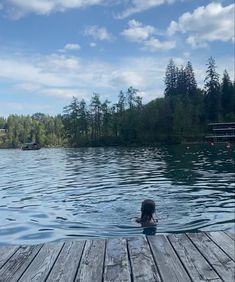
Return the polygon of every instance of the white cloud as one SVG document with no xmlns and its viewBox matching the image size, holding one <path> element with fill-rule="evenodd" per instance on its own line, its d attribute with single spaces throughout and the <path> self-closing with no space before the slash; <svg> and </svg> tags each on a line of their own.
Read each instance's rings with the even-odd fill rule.
<svg viewBox="0 0 235 282">
<path fill-rule="evenodd" d="M 53 112 L 53 108 L 49 105 L 36 103 L 32 103 L 10 102 L 1 102 L 1 116 L 5 116 L 6 117 L 10 114 L 8 113 L 15 114 L 21 114 L 30 113 L 41 112 L 51 114 L 55 114 L 57 113 Z"/>
<path fill-rule="evenodd" d="M 153 56 L 141 56 L 134 58 L 123 58 L 115 63 L 109 63 L 105 61 L 87 60 L 83 60 L 74 56 L 57 55 L 53 54 L 49 56 L 40 55 L 30 56 L 20 56 L 12 55 L 11 57 L 3 58 L 0 53 L 0 79 L 3 84 L 11 85 L 4 88 L 6 95 L 28 93 L 33 96 L 49 96 L 62 101 L 65 99 L 71 100 L 72 95 L 89 101 L 92 94 L 95 91 L 101 94 L 101 99 L 107 98 L 113 102 L 117 101 L 117 95 L 121 89 L 125 90 L 130 86 L 137 88 L 144 94 L 144 102 L 147 102 L 155 98 L 163 95 L 165 70 L 169 60 L 169 56 L 163 56 L 159 57 Z M 216 60 L 218 66 L 217 70 L 221 74 L 226 67 L 233 80 L 233 60 L 230 58 L 222 58 L 220 61 Z M 205 61 L 193 64 L 198 82 L 202 81 L 205 74 Z M 183 54 L 183 56 L 173 58 L 177 65 L 184 65 L 189 58 L 190 54 Z"/>
<path fill-rule="evenodd" d="M 186 42 L 193 47 L 206 47 L 208 42 L 217 41 L 232 41 L 234 37 L 234 11 L 235 3 L 224 7 L 219 3 L 212 2 L 206 6 L 202 6 L 195 9 L 192 13 L 188 12 L 180 16 L 177 22 L 172 21 L 168 29 L 168 34 L 171 35 L 177 32 L 180 32 L 188 35 Z"/>
<path fill-rule="evenodd" d="M 156 93 L 157 89 L 162 89 L 163 84 L 162 79 L 164 75 L 164 69 L 168 59 L 165 59 L 163 63 L 158 59 L 150 57 L 150 58 L 123 59 L 116 64 L 113 64 L 102 61 L 89 60 L 84 61 L 73 56 L 57 55 L 53 54 L 49 56 L 16 56 L 5 58 L 0 57 L 0 77 L 1 81 L 6 82 L 12 86 L 8 89 L 8 93 L 29 93 L 33 95 L 41 95 L 55 97 L 59 99 L 69 99 L 73 96 L 89 100 L 94 90 L 101 94 L 101 97 L 109 98 L 112 101 L 116 101 L 118 92 L 122 89 L 124 90 L 131 86 L 138 88 L 146 93 L 149 93 L 149 98 L 146 95 L 145 102 L 149 100 L 151 93 Z"/>
<path fill-rule="evenodd" d="M 198 40 L 198 38 L 194 36 L 188 36 L 186 40 L 186 42 L 194 48 L 204 48 L 208 47 L 208 44 L 204 41 Z"/>
<path fill-rule="evenodd" d="M 135 20 L 130 20 L 128 23 L 128 28 L 126 29 L 121 33 L 127 40 L 143 44 L 142 50 L 146 50 L 152 52 L 163 51 L 175 48 L 176 44 L 176 42 L 167 40 L 165 41 L 161 41 L 158 39 L 152 36 L 152 35 L 157 33 L 156 28 L 152 26 L 148 25 L 143 25 L 142 23 Z"/>
<path fill-rule="evenodd" d="M 34 93 L 35 92 L 39 91 L 39 90 L 43 87 L 39 84 L 28 82 L 22 82 L 24 83 L 20 83 L 15 85 L 16 89 L 24 90 L 25 91 Z"/>
<path fill-rule="evenodd" d="M 177 1 L 185 1 L 183 0 L 123 0 L 125 1 L 119 0 L 5 0 L 4 5 L 0 3 L 0 9 L 4 9 L 13 19 L 18 19 L 28 14 L 33 13 L 39 15 L 48 15 L 52 13 L 59 12 L 64 12 L 69 9 L 74 9 L 81 8 L 98 5 L 122 5 L 128 3 L 130 4 L 128 8 L 121 13 L 116 16 L 116 18 L 122 19 L 134 14 L 165 4 L 171 4 Z"/>
<path fill-rule="evenodd" d="M 40 94 L 43 95 L 56 97 L 60 98 L 71 99 L 72 97 L 76 97 L 81 99 L 87 96 L 87 93 L 83 91 L 80 91 L 76 89 L 70 88 L 47 88 L 49 89 L 44 89 L 40 91 Z"/>
<path fill-rule="evenodd" d="M 34 13 L 40 15 L 48 15 L 53 12 L 63 12 L 68 9 L 77 8 L 81 8 L 95 5 L 102 4 L 106 1 L 103 0 L 6 0 L 5 6 L 4 6 L 7 11 L 12 17 L 16 18 L 16 19 L 21 17 L 30 13 Z"/>
<path fill-rule="evenodd" d="M 111 33 L 109 33 L 105 27 L 100 27 L 96 25 L 92 25 L 94 26 L 87 26 L 84 31 L 84 34 L 87 36 L 91 36 L 93 39 L 98 40 L 105 41 L 103 40 L 110 41 L 114 39 L 114 38 Z"/>
<path fill-rule="evenodd" d="M 93 47 L 91 48 L 96 47 L 96 43 L 95 42 L 91 42 L 90 45 L 90 47 Z"/>
<path fill-rule="evenodd" d="M 120 70 L 115 70 L 115 71 L 111 73 L 110 82 L 113 85 L 124 85 L 127 87 L 132 86 L 130 85 L 137 87 L 142 87 L 144 84 L 145 83 L 144 78 L 141 74 L 133 70 L 128 70 L 118 69 Z"/>
<path fill-rule="evenodd" d="M 73 51 L 77 51 L 81 49 L 81 46 L 79 44 L 69 43 L 64 46 L 64 50 Z"/>
<path fill-rule="evenodd" d="M 142 23 L 137 21 L 133 19 L 128 22 L 128 26 L 130 26 L 121 33 L 124 37 L 130 41 L 137 42 L 141 42 L 145 40 L 156 31 L 154 27 L 149 25 L 144 26 Z"/>
<path fill-rule="evenodd" d="M 116 18 L 121 19 L 123 19 L 132 15 L 143 11 L 148 10 L 155 7 L 165 4 L 171 4 L 175 2 L 176 1 L 183 1 L 181 0 L 131 0 L 131 6 L 125 10 L 121 13 L 116 16 Z"/>
<path fill-rule="evenodd" d="M 67 85 L 67 81 L 63 77 L 59 77 L 46 67 L 41 67 L 37 61 L 30 62 L 30 58 L 0 58 L 0 66 L 1 64 L 0 73 L 0 77 L 18 82 L 27 82 L 46 85 L 54 85 L 63 86 Z"/>
<path fill-rule="evenodd" d="M 150 39 L 144 42 L 144 48 L 142 48 L 151 52 L 161 51 L 169 50 L 175 48 L 176 44 L 176 42 L 174 41 L 159 41 L 158 39 L 154 38 L 150 38 Z"/>
<path fill-rule="evenodd" d="M 43 61 L 40 62 L 40 65 L 43 69 L 45 66 L 50 69 L 51 72 L 55 73 L 67 71 L 68 72 L 73 72 L 79 70 L 80 66 L 80 62 L 78 58 L 74 56 L 61 55 L 57 54 L 52 54 L 50 55 L 45 57 Z"/>
</svg>

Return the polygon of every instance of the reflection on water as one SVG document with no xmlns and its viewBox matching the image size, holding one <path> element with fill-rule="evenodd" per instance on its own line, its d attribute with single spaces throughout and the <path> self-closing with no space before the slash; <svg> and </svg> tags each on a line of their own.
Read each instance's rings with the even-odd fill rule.
<svg viewBox="0 0 235 282">
<path fill-rule="evenodd" d="M 131 218 L 139 216 L 142 199 L 151 198 L 156 201 L 158 223 L 157 232 L 178 232 L 198 230 L 226 230 L 235 228 L 234 207 L 235 176 L 234 165 L 235 150 L 229 150 L 223 145 L 212 147 L 205 145 L 175 146 L 164 146 L 156 148 L 92 148 L 70 149 L 43 149 L 39 151 L 0 150 L 0 244 L 15 244 L 23 243 L 30 244 L 72 237 L 103 237 L 130 236 L 143 233 L 143 229 L 131 222 Z"/>
<path fill-rule="evenodd" d="M 146 235 L 155 235 L 157 231 L 157 227 L 155 226 L 150 226 L 148 227 L 144 227 L 143 230 L 143 234 Z"/>
</svg>

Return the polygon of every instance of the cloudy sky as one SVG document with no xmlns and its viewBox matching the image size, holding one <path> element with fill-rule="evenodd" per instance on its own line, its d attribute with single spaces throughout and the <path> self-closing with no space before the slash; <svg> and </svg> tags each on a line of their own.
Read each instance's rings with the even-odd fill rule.
<svg viewBox="0 0 235 282">
<path fill-rule="evenodd" d="M 205 73 L 207 60 L 211 55 L 215 58 L 217 65 L 217 70 L 221 75 L 226 67 L 232 79 L 234 76 L 234 0 L 209 1 L 205 0 L 30 0 L 0 0 L 0 116 L 6 116 L 10 114 L 31 114 L 35 112 L 42 112 L 50 114 L 62 113 L 63 107 L 68 104 L 73 96 L 89 101 L 93 92 L 99 93 L 102 99 L 108 99 L 113 102 L 117 101 L 117 96 L 120 90 L 126 90 L 130 85 L 139 89 L 145 102 L 163 96 L 165 67 L 171 57 L 179 66 L 184 65 L 188 59 L 192 62 L 199 86 L 203 85 L 203 78 Z"/>
</svg>

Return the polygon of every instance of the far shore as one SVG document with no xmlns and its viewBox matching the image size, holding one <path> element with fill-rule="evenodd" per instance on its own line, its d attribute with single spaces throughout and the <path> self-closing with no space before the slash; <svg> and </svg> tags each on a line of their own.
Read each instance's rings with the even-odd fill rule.
<svg viewBox="0 0 235 282">
<path fill-rule="evenodd" d="M 107 148 L 134 148 L 153 147 L 163 146 L 180 145 L 208 145 L 212 146 L 211 145 L 208 141 L 196 141 L 188 142 L 190 141 L 187 141 L 183 142 L 172 143 L 168 142 L 168 143 L 163 142 L 147 144 L 118 144 L 113 145 L 103 144 L 91 145 L 71 146 L 66 145 L 62 146 L 45 146 L 40 148 L 43 149 L 52 149 L 67 148 L 71 149 L 82 148 L 102 148 L 100 147 Z M 0 149 L 21 149 L 21 147 L 0 147 Z M 224 144 L 225 144 L 228 142 L 226 141 L 222 142 L 216 142 L 215 145 Z"/>
</svg>

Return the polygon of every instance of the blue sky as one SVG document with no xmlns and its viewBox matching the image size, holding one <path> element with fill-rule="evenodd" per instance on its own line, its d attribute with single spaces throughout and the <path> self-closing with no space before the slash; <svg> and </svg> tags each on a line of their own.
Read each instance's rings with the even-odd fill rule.
<svg viewBox="0 0 235 282">
<path fill-rule="evenodd" d="M 166 66 L 170 58 L 174 59 L 177 65 L 184 65 L 188 60 L 192 62 L 199 86 L 203 85 L 207 60 L 211 55 L 215 58 L 217 65 L 217 71 L 222 75 L 224 69 L 227 69 L 232 79 L 234 79 L 234 5 L 233 0 L 210 1 L 202 0 L 82 0 L 0 0 L 0 116 L 7 116 L 11 114 L 31 114 L 37 112 L 42 112 L 55 115 L 62 112 L 64 106 L 68 104 L 73 96 L 89 101 L 93 92 L 99 93 L 102 100 L 107 99 L 115 103 L 120 90 L 125 90 L 130 86 L 138 88 L 145 103 L 157 97 L 163 96 L 164 85 L 163 81 Z"/>
</svg>

